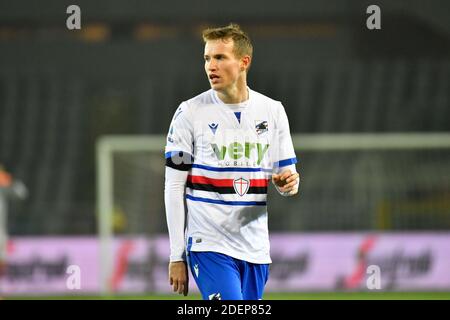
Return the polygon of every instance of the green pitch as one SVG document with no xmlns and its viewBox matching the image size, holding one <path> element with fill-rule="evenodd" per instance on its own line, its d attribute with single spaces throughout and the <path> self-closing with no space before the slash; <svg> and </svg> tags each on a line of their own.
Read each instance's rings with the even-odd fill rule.
<svg viewBox="0 0 450 320">
<path fill-rule="evenodd" d="M 264 300 L 450 300 L 450 292 L 353 292 L 349 293 L 339 292 L 321 292 L 319 293 L 268 293 L 264 295 Z M 123 295 L 102 297 L 100 296 L 85 296 L 81 295 L 65 296 L 28 296 L 4 297 L 4 299 L 41 299 L 46 300 L 50 299 L 61 300 L 70 300 L 74 299 L 89 300 L 199 300 L 202 298 L 197 294 L 191 294 L 186 297 L 177 294 L 157 295 L 150 295 Z"/>
</svg>

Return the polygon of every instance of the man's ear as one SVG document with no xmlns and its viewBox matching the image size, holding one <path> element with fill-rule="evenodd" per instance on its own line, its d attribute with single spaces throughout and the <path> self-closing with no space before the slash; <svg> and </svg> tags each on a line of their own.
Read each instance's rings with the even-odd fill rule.
<svg viewBox="0 0 450 320">
<path fill-rule="evenodd" d="M 246 55 L 241 58 L 241 71 L 248 70 L 251 62 L 251 57 L 248 55 Z"/>
</svg>

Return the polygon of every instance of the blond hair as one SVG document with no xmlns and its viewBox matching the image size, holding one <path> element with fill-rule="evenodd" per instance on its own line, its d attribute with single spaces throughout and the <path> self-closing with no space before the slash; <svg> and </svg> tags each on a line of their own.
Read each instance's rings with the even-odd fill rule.
<svg viewBox="0 0 450 320">
<path fill-rule="evenodd" d="M 228 26 L 215 28 L 210 28 L 203 30 L 202 35 L 203 39 L 205 43 L 210 40 L 216 40 L 221 39 L 225 40 L 232 39 L 234 42 L 234 46 L 233 51 L 237 58 L 241 58 L 246 55 L 252 57 L 253 51 L 253 47 L 250 39 L 248 35 L 242 30 L 238 24 L 231 23 Z"/>
</svg>

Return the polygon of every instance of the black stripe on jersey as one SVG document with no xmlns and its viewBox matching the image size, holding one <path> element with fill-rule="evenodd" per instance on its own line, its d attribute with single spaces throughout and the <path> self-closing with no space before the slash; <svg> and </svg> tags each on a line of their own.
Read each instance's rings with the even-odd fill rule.
<svg viewBox="0 0 450 320">
<path fill-rule="evenodd" d="M 186 186 L 192 189 L 197 190 L 205 191 L 214 192 L 222 194 L 235 194 L 236 192 L 233 187 L 218 187 L 208 184 L 198 184 L 187 181 Z M 250 187 L 246 194 L 267 194 L 267 187 Z"/>
<path fill-rule="evenodd" d="M 180 171 L 189 171 L 192 167 L 193 162 L 194 160 L 192 156 L 190 154 L 179 151 L 181 152 L 177 152 L 173 155 L 167 158 L 166 159 L 166 166 L 167 166 Z"/>
</svg>

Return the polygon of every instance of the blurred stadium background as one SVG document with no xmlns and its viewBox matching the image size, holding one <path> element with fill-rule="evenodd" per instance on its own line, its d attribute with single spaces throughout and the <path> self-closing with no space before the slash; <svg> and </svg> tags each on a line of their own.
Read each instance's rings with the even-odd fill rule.
<svg viewBox="0 0 450 320">
<path fill-rule="evenodd" d="M 114 297 L 175 298 L 167 282 L 168 243 L 163 198 L 164 168 L 163 151 L 164 137 L 177 104 L 209 88 L 203 69 L 201 31 L 205 26 L 238 23 L 251 35 L 255 50 L 248 86 L 284 103 L 295 140 L 303 181 L 299 198 L 284 199 L 271 191 L 269 203 L 269 228 L 271 232 L 273 264 L 266 297 L 275 299 L 330 298 L 450 298 L 450 103 L 450 2 L 442 0 L 339 1 L 323 0 L 294 0 L 229 2 L 197 1 L 49 1 L 0 1 L 0 162 L 29 187 L 29 198 L 11 203 L 8 219 L 9 236 L 7 273 L 0 281 L 0 294 L 9 297 Z M 66 7 L 76 3 L 81 9 L 81 30 L 66 29 Z M 366 29 L 366 9 L 371 3 L 381 7 L 381 30 Z M 369 264 L 381 267 L 381 290 L 370 290 L 367 286 Z M 81 289 L 70 290 L 67 285 L 69 265 L 81 267 Z M 193 298 L 199 298 L 192 280 Z"/>
</svg>

